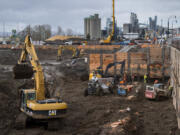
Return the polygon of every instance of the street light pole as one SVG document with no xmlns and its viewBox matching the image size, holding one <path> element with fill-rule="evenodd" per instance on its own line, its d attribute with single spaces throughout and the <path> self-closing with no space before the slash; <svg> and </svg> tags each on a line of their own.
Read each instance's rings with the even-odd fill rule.
<svg viewBox="0 0 180 135">
<path fill-rule="evenodd" d="M 169 28 L 170 26 L 169 27 L 170 23 L 170 19 L 174 17 L 176 20 L 176 16 L 170 16 L 168 19 L 168 33 L 167 34 L 169 39 L 170 30 Z"/>
<path fill-rule="evenodd" d="M 177 20 L 175 17 L 176 20 L 172 21 L 172 39 L 174 35 L 174 22 L 177 23 Z"/>
<path fill-rule="evenodd" d="M 167 37 L 169 38 L 169 32 L 170 34 L 169 27 L 169 19 L 171 18 L 168 18 L 168 30 L 167 34 L 168 36 Z"/>
</svg>

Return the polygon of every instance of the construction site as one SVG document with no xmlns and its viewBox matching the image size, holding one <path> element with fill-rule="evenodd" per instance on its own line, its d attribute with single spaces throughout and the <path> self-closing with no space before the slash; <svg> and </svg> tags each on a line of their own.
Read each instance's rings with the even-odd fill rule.
<svg viewBox="0 0 180 135">
<path fill-rule="evenodd" d="M 136 14 L 131 13 L 131 24 L 124 24 L 123 34 L 118 36 L 117 35 L 115 7 L 116 5 L 115 0 L 112 0 L 112 16 L 110 26 L 110 31 L 103 36 L 100 31 L 101 20 L 97 14 L 84 19 L 84 26 L 85 36 L 60 35 L 51 36 L 43 40 L 43 45 L 36 44 L 34 34 L 28 28 L 21 41 L 14 31 L 14 36 L 9 43 L 0 42 L 0 119 L 0 135 L 180 135 L 180 90 L 179 86 L 180 82 L 180 66 L 179 62 L 180 58 L 180 37 L 177 30 L 168 28 L 166 34 L 158 31 L 162 27 L 154 25 L 157 23 L 156 16 L 154 20 L 150 19 L 153 23 L 149 24 L 148 28 L 143 29 L 144 37 L 137 33 L 141 31 Z M 19 42 L 15 44 L 12 42 Z"/>
</svg>

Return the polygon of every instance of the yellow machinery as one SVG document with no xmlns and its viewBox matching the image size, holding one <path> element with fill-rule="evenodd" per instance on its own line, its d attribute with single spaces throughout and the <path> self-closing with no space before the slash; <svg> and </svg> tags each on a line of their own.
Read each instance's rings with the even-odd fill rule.
<svg viewBox="0 0 180 135">
<path fill-rule="evenodd" d="M 88 41 L 82 41 L 82 45 L 88 45 Z"/>
<path fill-rule="evenodd" d="M 96 76 L 98 78 L 102 78 L 102 74 L 101 73 L 103 72 L 102 69 L 97 69 L 95 70 L 91 73 L 89 75 L 89 80 L 92 80 L 93 76 Z"/>
<path fill-rule="evenodd" d="M 106 68 L 104 73 L 103 74 L 103 69 L 100 67 L 99 67 L 93 71 L 93 72 L 89 74 L 89 80 L 92 80 L 93 76 L 97 76 L 95 77 L 100 78 L 107 77 L 108 76 L 108 72 L 111 67 L 112 69 L 112 67 L 117 65 L 120 64 L 121 65 L 120 72 L 122 79 L 123 77 L 122 76 L 124 75 L 125 65 L 125 60 L 123 61 L 117 62 L 109 63 Z"/>
<path fill-rule="evenodd" d="M 113 11 L 113 17 L 112 15 L 113 20 L 112 31 L 110 35 L 104 40 L 101 40 L 100 43 L 103 44 L 111 44 L 112 41 L 114 37 L 115 29 L 115 2 L 116 1 L 112 0 L 113 6 L 112 4 L 113 8 L 112 7 Z"/>
<path fill-rule="evenodd" d="M 76 58 L 80 57 L 80 50 L 79 50 L 76 48 L 72 46 L 66 45 L 64 46 L 59 46 L 58 51 L 57 59 L 58 61 L 62 60 L 62 52 L 65 50 L 69 50 L 73 52 L 72 57 L 72 58 Z"/>
<path fill-rule="evenodd" d="M 29 89 L 21 89 L 20 92 L 20 109 L 22 113 L 18 116 L 16 123 L 16 127 L 19 128 L 23 128 L 25 127 L 26 119 L 28 118 L 44 120 L 48 120 L 48 126 L 50 125 L 53 120 L 54 123 L 54 120 L 60 118 L 65 117 L 67 109 L 67 104 L 58 98 L 48 99 L 45 98 L 45 94 L 44 77 L 43 70 L 40 64 L 33 44 L 32 43 L 31 45 L 30 36 L 26 36 L 25 41 L 24 47 L 23 47 L 20 59 L 17 64 L 13 69 L 15 77 L 15 79 L 26 79 L 30 78 L 34 75 L 33 79 L 34 77 L 35 88 Z M 26 58 L 29 58 L 29 62 L 31 65 L 30 67 L 26 61 Z"/>
</svg>

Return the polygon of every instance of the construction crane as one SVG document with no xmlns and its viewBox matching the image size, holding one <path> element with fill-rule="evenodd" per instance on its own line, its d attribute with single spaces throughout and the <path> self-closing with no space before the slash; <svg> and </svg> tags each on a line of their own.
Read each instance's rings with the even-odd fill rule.
<svg viewBox="0 0 180 135">
<path fill-rule="evenodd" d="M 45 94 L 45 86 L 43 70 L 37 56 L 34 45 L 31 42 L 29 34 L 25 39 L 25 43 L 23 47 L 21 55 L 17 65 L 13 68 L 14 76 L 15 74 L 15 79 L 29 79 L 33 77 L 34 82 L 35 84 L 35 88 L 27 89 L 21 89 L 19 94 L 20 96 L 20 109 L 21 113 L 19 115 L 16 120 L 16 128 L 21 129 L 21 128 L 25 128 L 27 118 L 29 118 L 37 120 L 42 120 L 48 123 L 48 128 L 56 128 L 51 126 L 53 125 L 54 127 L 54 123 L 58 121 L 56 120 L 63 117 L 65 117 L 67 109 L 67 104 L 60 99 L 58 98 L 46 99 Z M 25 60 L 29 57 L 29 63 Z"/>
<path fill-rule="evenodd" d="M 112 0 L 112 3 L 113 15 L 112 17 L 113 21 L 111 34 L 104 40 L 102 40 L 101 39 L 100 44 L 111 44 L 112 40 L 114 39 L 115 29 L 115 0 Z"/>
</svg>

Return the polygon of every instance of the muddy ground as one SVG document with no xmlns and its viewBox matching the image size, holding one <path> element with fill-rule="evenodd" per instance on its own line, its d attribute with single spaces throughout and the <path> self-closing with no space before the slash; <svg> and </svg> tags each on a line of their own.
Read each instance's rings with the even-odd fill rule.
<svg viewBox="0 0 180 135">
<path fill-rule="evenodd" d="M 179 131 L 177 129 L 177 124 L 175 112 L 172 103 L 172 99 L 163 99 L 159 102 L 155 101 L 151 101 L 144 98 L 144 91 L 143 84 L 139 83 L 134 83 L 135 87 L 131 93 L 126 97 L 120 97 L 116 95 L 106 95 L 101 97 L 93 96 L 84 97 L 83 94 L 84 90 L 87 86 L 88 81 L 82 81 L 81 76 L 74 72 L 78 70 L 81 74 L 87 72 L 86 65 L 82 64 L 84 66 L 75 65 L 68 61 L 60 63 L 54 62 L 56 57 L 55 52 L 51 51 L 51 57 L 48 56 L 46 51 L 39 51 L 39 56 L 45 70 L 45 76 L 48 83 L 49 95 L 52 96 L 56 96 L 57 92 L 60 92 L 60 96 L 68 105 L 68 112 L 67 117 L 60 122 L 58 131 L 48 131 L 45 129 L 43 124 L 35 123 L 29 124 L 27 128 L 23 130 L 16 130 L 14 127 L 14 122 L 19 112 L 17 105 L 18 101 L 17 91 L 18 87 L 25 83 L 24 81 L 18 81 L 13 79 L 12 71 L 12 67 L 16 62 L 21 51 L 13 52 L 11 50 L 1 51 L 0 54 L 0 72 L 1 70 L 0 79 L 0 119 L 1 117 L 0 126 L 0 134 L 5 135 L 78 135 L 180 135 Z M 140 91 L 138 95 L 135 91 L 136 88 Z M 64 68 L 67 70 L 62 70 Z"/>
</svg>

